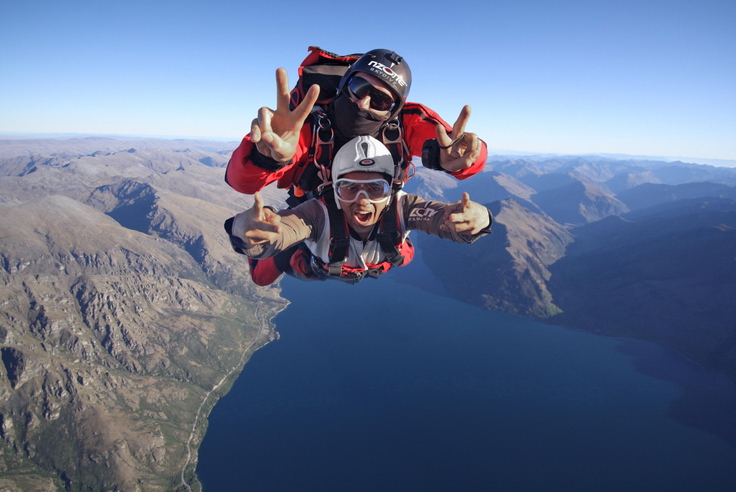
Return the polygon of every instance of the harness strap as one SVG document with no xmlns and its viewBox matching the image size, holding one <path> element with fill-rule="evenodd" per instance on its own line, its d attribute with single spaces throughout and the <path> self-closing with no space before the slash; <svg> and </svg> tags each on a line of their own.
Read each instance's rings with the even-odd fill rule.
<svg viewBox="0 0 736 492">
<path fill-rule="evenodd" d="M 407 176 L 407 172 L 408 164 L 404 156 L 409 155 L 409 151 L 403 139 L 401 125 L 398 119 L 394 119 L 387 123 L 382 132 L 381 136 L 382 141 L 389 150 L 393 158 L 395 166 L 392 188 L 395 191 L 402 189 Z"/>
<path fill-rule="evenodd" d="M 330 253 L 328 271 L 331 276 L 341 276 L 343 265 L 348 254 L 350 239 L 346 222 L 344 215 L 337 206 L 332 196 L 326 196 L 324 202 L 327 207 L 331 233 L 330 244 Z"/>
<path fill-rule="evenodd" d="M 312 141 L 308 151 L 307 158 L 299 164 L 295 181 L 290 188 L 287 203 L 291 209 L 311 198 L 317 198 L 322 195 L 318 189 L 320 185 L 330 182 L 330 166 L 334 148 L 334 132 L 331 121 L 322 108 L 315 105 L 309 117 L 312 123 Z"/>
<path fill-rule="evenodd" d="M 334 141 L 334 131 L 330 120 L 321 108 L 314 112 L 316 118 L 314 136 L 315 141 L 313 147 L 316 151 L 316 155 L 313 156 L 313 162 L 318 170 L 318 176 L 323 184 L 330 181 L 330 166 L 333 155 Z"/>
<path fill-rule="evenodd" d="M 402 235 L 399 230 L 398 209 L 398 199 L 395 194 L 388 209 L 383 215 L 381 221 L 380 230 L 376 238 L 388 262 L 393 266 L 398 266 L 402 265 L 404 261 L 404 257 L 400 252 L 398 246 L 402 240 Z"/>
<path fill-rule="evenodd" d="M 315 106 L 310 116 L 312 120 L 312 142 L 308 154 L 308 158 L 298 177 L 298 184 L 294 184 L 290 189 L 287 203 L 291 208 L 311 198 L 322 196 L 319 186 L 323 187 L 331 182 L 331 162 L 334 155 L 334 146 L 335 134 L 331 120 L 322 108 Z M 406 143 L 403 139 L 403 130 L 398 118 L 388 122 L 381 132 L 380 138 L 392 155 L 395 164 L 392 188 L 395 192 L 402 189 L 405 181 L 410 176 L 407 171 L 413 164 L 405 158 L 410 152 Z"/>
<path fill-rule="evenodd" d="M 325 198 L 331 230 L 330 251 L 328 270 L 330 276 L 342 276 L 344 262 L 348 255 L 350 238 L 344 214 L 338 208 L 331 196 Z M 387 261 L 393 267 L 402 265 L 405 257 L 400 253 L 399 246 L 403 238 L 398 227 L 398 200 L 395 196 L 381 218 L 379 226 L 379 231 L 376 235 L 376 240 L 385 256 Z M 381 268 L 373 268 L 364 273 L 372 277 L 377 277 L 383 272 Z"/>
</svg>

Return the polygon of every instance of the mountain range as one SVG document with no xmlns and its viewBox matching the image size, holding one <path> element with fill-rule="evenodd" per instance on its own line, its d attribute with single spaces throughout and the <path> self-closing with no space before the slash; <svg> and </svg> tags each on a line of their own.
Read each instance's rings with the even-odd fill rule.
<svg viewBox="0 0 736 492">
<path fill-rule="evenodd" d="M 221 226 L 225 218 L 250 206 L 249 200 L 225 186 L 223 175 L 231 146 L 216 148 L 209 142 L 129 141 L 84 139 L 56 142 L 4 142 L 3 152 L 17 155 L 0 158 L 0 262 L 0 443 L 0 490 L 188 490 L 199 487 L 194 474 L 198 446 L 205 432 L 207 414 L 229 387 L 252 352 L 277 336 L 269 320 L 286 305 L 276 287 L 257 288 L 250 282 L 246 262 L 233 253 Z"/>
<path fill-rule="evenodd" d="M 681 163 L 561 157 L 536 160 L 496 156 L 490 159 L 484 172 L 460 184 L 420 168 L 406 189 L 451 202 L 458 199 L 462 191 L 468 191 L 474 200 L 486 204 L 494 214 L 493 235 L 465 248 L 424 236 L 417 237 L 424 262 L 452 296 L 477 305 L 539 319 L 545 322 L 605 335 L 650 340 L 674 349 L 691 359 L 736 381 L 736 256 L 736 169 Z"/>
<path fill-rule="evenodd" d="M 200 490 L 194 471 L 208 413 L 229 388 L 252 353 L 278 336 L 270 320 L 287 305 L 277 284 L 263 288 L 251 284 L 244 259 L 232 251 L 222 226 L 223 220 L 252 205 L 251 198 L 232 191 L 224 182 L 224 167 L 237 143 L 183 140 L 78 138 L 0 141 L 0 490 Z M 405 188 L 428 198 L 456 202 L 466 190 L 474 200 L 488 205 L 494 216 L 493 234 L 467 246 L 420 234 L 414 239 L 422 255 L 405 269 L 425 267 L 452 297 L 480 306 L 600 334 L 651 340 L 673 348 L 700 363 L 736 379 L 736 271 L 736 170 L 696 164 L 574 156 L 530 157 L 492 156 L 481 174 L 460 183 L 446 174 L 419 168 Z M 263 191 L 268 204 L 283 204 L 285 193 L 270 187 Z"/>
</svg>

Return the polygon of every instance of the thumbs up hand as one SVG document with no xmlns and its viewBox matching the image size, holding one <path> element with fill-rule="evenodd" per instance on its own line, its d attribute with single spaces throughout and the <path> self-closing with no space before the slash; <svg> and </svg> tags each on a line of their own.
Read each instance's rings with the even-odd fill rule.
<svg viewBox="0 0 736 492">
<path fill-rule="evenodd" d="M 441 227 L 442 229 L 460 234 L 465 234 L 474 235 L 490 225 L 490 216 L 487 208 L 475 202 L 471 201 L 468 193 L 464 192 L 461 200 L 447 207 L 445 211 L 444 223 Z"/>
<path fill-rule="evenodd" d="M 253 207 L 237 215 L 234 220 L 232 230 L 233 234 L 242 238 L 249 245 L 257 245 L 275 241 L 281 233 L 281 216 L 269 208 L 265 206 L 259 191 L 254 194 L 254 203 Z"/>
</svg>

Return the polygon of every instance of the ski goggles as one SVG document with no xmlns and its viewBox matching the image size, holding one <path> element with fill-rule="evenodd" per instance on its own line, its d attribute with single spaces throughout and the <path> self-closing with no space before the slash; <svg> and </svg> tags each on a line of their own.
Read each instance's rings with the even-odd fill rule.
<svg viewBox="0 0 736 492">
<path fill-rule="evenodd" d="M 384 179 L 360 180 L 342 178 L 335 181 L 334 186 L 335 193 L 340 200 L 347 203 L 352 203 L 356 201 L 361 193 L 372 203 L 379 203 L 388 199 L 391 193 L 391 189 L 388 182 Z"/>
<path fill-rule="evenodd" d="M 394 98 L 385 92 L 381 91 L 364 78 L 356 76 L 352 76 L 348 82 L 348 87 L 351 93 L 359 100 L 363 98 L 367 95 L 370 97 L 370 105 L 371 109 L 382 111 L 388 111 L 394 108 L 395 102 Z"/>
</svg>

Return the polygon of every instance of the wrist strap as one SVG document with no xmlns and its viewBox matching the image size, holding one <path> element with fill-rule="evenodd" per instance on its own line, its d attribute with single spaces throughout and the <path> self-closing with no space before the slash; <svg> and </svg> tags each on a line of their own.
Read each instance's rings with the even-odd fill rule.
<svg viewBox="0 0 736 492">
<path fill-rule="evenodd" d="M 422 164 L 427 168 L 435 170 L 444 170 L 441 165 L 440 156 L 440 146 L 436 139 L 425 140 L 422 150 Z"/>
</svg>

